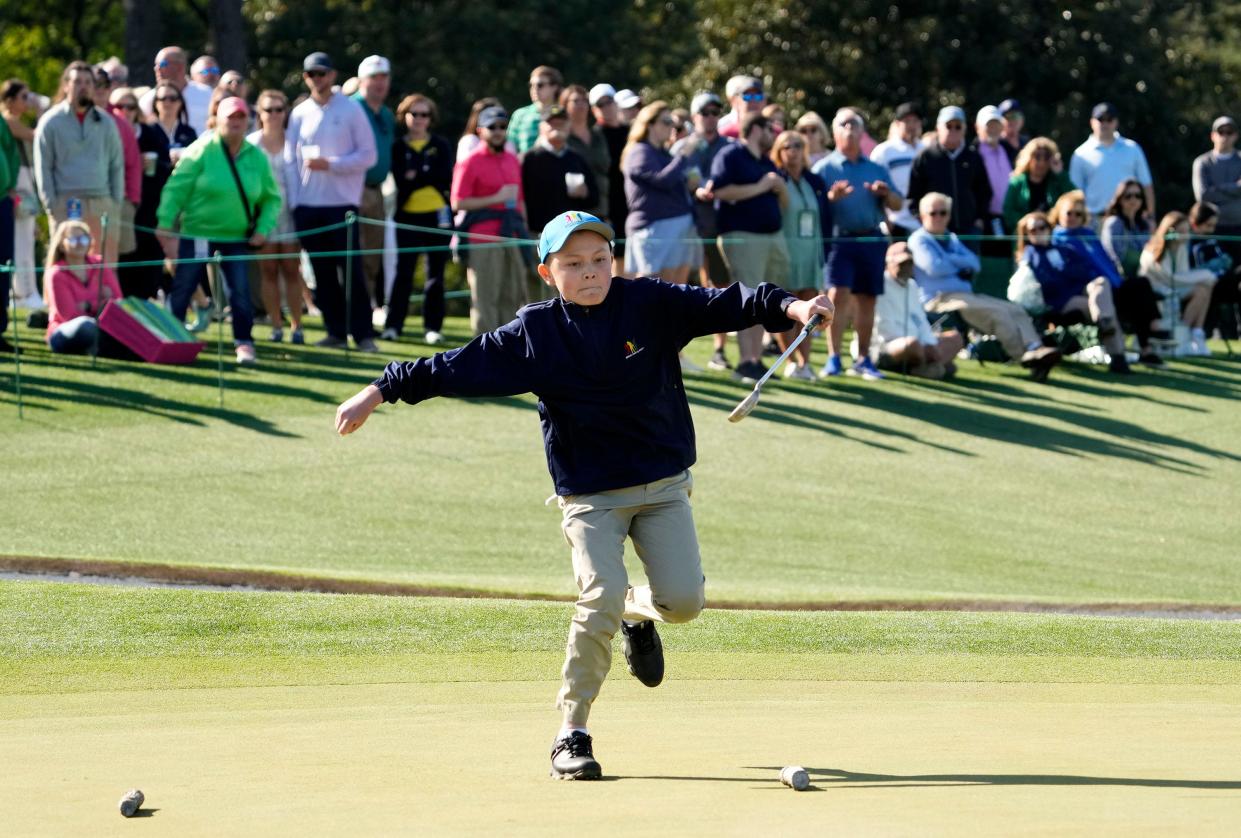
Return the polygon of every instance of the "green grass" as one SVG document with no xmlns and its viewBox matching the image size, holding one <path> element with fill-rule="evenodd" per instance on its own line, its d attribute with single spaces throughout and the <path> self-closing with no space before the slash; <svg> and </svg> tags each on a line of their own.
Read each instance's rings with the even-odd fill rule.
<svg viewBox="0 0 1241 838">
<path fill-rule="evenodd" d="M 0 694 L 281 684 L 454 681 L 553 680 L 561 662 L 571 606 L 556 603 L 120 588 L 54 583 L 0 582 Z M 1241 624 L 1226 622 L 1093 618 L 1045 615 L 997 614 L 708 611 L 692 624 L 664 628 L 672 678 L 714 680 L 934 680 L 1241 683 Z"/>
<path fill-rule="evenodd" d="M 1237 439 L 1241 437 L 1241 366 L 1218 357 L 1118 380 L 1095 368 L 1065 368 L 1046 387 L 1029 384 L 1017 369 L 966 363 L 958 383 L 836 381 L 814 385 L 771 383 L 754 415 L 738 426 L 724 420 L 747 389 L 719 375 L 692 376 L 686 381 L 698 432 L 695 509 L 711 599 L 756 601 L 993 598 L 1241 604 L 1234 520 L 1241 494 Z M 386 359 L 259 342 L 260 368 L 236 369 L 226 357 L 224 407 L 219 406 L 213 353 L 186 369 L 50 357 L 31 333 L 23 332 L 25 421 L 16 421 L 11 360 L 0 361 L 0 448 L 4 453 L 5 526 L 0 533 L 0 554 L 114 559 L 249 568 L 528 593 L 573 594 L 573 584 L 556 508 L 542 505 L 550 489 L 532 397 L 384 407 L 358 436 L 340 440 L 331 432 L 335 405 L 377 374 Z M 410 358 L 427 348 L 406 342 L 384 345 L 393 357 Z M 449 320 L 450 339 L 466 340 L 464 321 Z M 689 355 L 703 362 L 710 343 L 697 340 Z"/>
</svg>

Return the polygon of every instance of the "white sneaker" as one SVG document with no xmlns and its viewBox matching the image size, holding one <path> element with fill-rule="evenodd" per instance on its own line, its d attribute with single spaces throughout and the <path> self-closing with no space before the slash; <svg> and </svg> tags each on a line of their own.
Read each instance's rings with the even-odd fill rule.
<svg viewBox="0 0 1241 838">
<path fill-rule="evenodd" d="M 425 335 L 425 342 L 429 345 L 437 345 L 443 342 L 444 338 L 440 332 L 432 330 L 428 330 Z"/>
<path fill-rule="evenodd" d="M 695 373 L 701 373 L 705 371 L 704 368 L 695 363 L 682 354 L 679 357 L 680 367 L 682 372 Z"/>
<path fill-rule="evenodd" d="M 805 365 L 799 366 L 793 363 L 786 363 L 782 374 L 784 378 L 789 379 L 815 382 L 816 377 L 809 367 Z"/>
<path fill-rule="evenodd" d="M 238 364 L 250 366 L 257 364 L 257 360 L 255 348 L 252 344 L 244 343 L 236 346 L 236 360 Z"/>
</svg>

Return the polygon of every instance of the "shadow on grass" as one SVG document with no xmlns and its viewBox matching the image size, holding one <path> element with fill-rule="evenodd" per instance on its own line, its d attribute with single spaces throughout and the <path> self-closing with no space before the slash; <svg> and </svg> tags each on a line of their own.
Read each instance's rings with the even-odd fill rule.
<svg viewBox="0 0 1241 838">
<path fill-rule="evenodd" d="M 62 379 L 49 380 L 37 375 L 33 376 L 23 375 L 23 393 L 26 398 L 53 401 L 68 401 L 133 411 L 193 426 L 205 426 L 205 419 L 218 419 L 236 426 L 271 436 L 297 439 L 299 435 L 279 429 L 273 423 L 251 414 L 226 408 L 199 405 L 152 395 L 141 391 L 108 384 L 96 384 L 83 381 Z M 27 404 L 28 409 L 38 404 Z"/>
<path fill-rule="evenodd" d="M 870 408 L 981 438 L 1079 457 L 1090 455 L 1125 459 L 1189 475 L 1203 475 L 1205 467 L 1155 447 L 1237 462 L 1241 458 L 1230 452 L 1151 430 L 1141 425 L 1041 397 L 1007 383 L 976 379 L 958 384 L 909 378 L 910 391 L 890 384 L 868 387 L 859 395 L 837 386 L 803 385 L 784 382 L 767 392 L 750 417 L 822 431 L 884 450 L 902 452 L 901 448 L 846 433 L 847 428 L 965 456 L 975 456 L 972 452 L 929 441 L 916 434 L 833 412 L 830 406 L 848 400 L 849 404 Z M 685 382 L 691 403 L 729 412 L 751 389 L 740 384 L 731 392 L 721 392 L 720 383 L 696 378 Z M 1126 398 L 1126 394 L 1094 387 L 1071 378 L 1058 385 L 1061 390 L 1084 392 L 1109 398 Z M 780 400 L 780 392 L 790 392 L 824 401 L 822 411 Z M 1199 394 L 1221 397 L 1215 384 L 1199 383 Z M 943 400 L 933 401 L 908 397 L 908 392 L 933 392 Z M 1055 420 L 1068 428 L 1038 420 Z M 1148 399 L 1162 406 L 1172 403 Z"/>
<path fill-rule="evenodd" d="M 840 788 L 846 786 L 863 788 L 886 787 L 898 788 L 923 786 L 930 787 L 945 785 L 1017 785 L 1040 786 L 1121 786 L 1215 790 L 1241 790 L 1241 780 L 1187 780 L 1148 778 L 1103 777 L 1050 774 L 934 774 L 904 775 L 855 772 L 841 769 L 806 767 L 813 781 L 824 783 L 828 787 Z M 777 766 L 766 770 L 779 771 Z"/>
</svg>

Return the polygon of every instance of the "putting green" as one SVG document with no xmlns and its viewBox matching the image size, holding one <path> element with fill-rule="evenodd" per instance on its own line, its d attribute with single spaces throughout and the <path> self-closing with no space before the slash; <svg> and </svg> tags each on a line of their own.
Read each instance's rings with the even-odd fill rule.
<svg viewBox="0 0 1241 838">
<path fill-rule="evenodd" d="M 0 798 L 12 834 L 516 834 L 1008 834 L 1013 833 L 1234 834 L 1241 817 L 1241 695 L 1235 686 L 672 681 L 652 691 L 619 679 L 607 685 L 594 719 L 595 747 L 608 779 L 595 784 L 558 782 L 546 777 L 547 746 L 556 721 L 550 702 L 555 682 L 400 684 L 150 691 L 0 698 L 0 764 L 17 767 L 6 779 Z M 132 785 L 145 790 L 150 819 L 126 822 L 116 813 L 116 800 Z M 814 788 L 801 795 L 778 785 L 778 767 L 795 762 L 808 768 Z"/>
<path fill-rule="evenodd" d="M 1241 820 L 1241 624 L 1191 621 L 1125 620 L 1045 615 L 708 612 L 692 623 L 665 629 L 670 680 L 654 691 L 637 685 L 616 662 L 591 725 L 607 782 L 559 783 L 546 776 L 549 744 L 559 719 L 552 705 L 569 610 L 564 604 L 105 588 L 45 583 L 0 583 L 0 765 L 12 767 L 0 789 L 5 835 L 176 834 L 785 834 L 1234 833 Z M 134 785 L 146 791 L 150 818 L 125 822 L 115 810 L 121 794 Z M 778 785 L 778 768 L 788 763 L 806 766 L 816 790 L 799 794 Z"/>
</svg>

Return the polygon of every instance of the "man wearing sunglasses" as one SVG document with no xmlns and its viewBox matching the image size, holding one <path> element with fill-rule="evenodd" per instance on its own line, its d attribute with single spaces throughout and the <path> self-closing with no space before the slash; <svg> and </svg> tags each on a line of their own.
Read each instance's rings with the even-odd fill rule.
<svg viewBox="0 0 1241 838">
<path fill-rule="evenodd" d="M 157 84 L 140 98 L 139 104 L 147 119 L 154 119 L 155 89 L 159 83 L 167 83 L 176 87 L 181 92 L 188 122 L 198 135 L 202 135 L 206 130 L 212 93 L 211 87 L 196 81 L 192 81 L 187 75 L 187 57 L 185 51 L 178 46 L 169 46 L 161 49 L 155 58 L 154 70 Z"/>
<path fill-rule="evenodd" d="M 1225 239 L 1231 237 L 1241 236 L 1241 156 L 1237 152 L 1238 125 L 1232 116 L 1222 115 L 1213 122 L 1211 134 L 1213 149 L 1195 159 L 1192 169 L 1193 190 L 1197 202 L 1214 204 L 1220 210 L 1215 235 L 1221 238 L 1220 245 L 1232 258 L 1234 266 L 1241 266 L 1241 241 Z M 1235 340 L 1241 327 L 1238 323 L 1238 287 L 1235 269 L 1230 280 L 1227 275 L 1216 284 L 1214 302 L 1233 306 L 1222 317 L 1219 326 L 1225 337 Z"/>
<path fill-rule="evenodd" d="M 480 112 L 477 129 L 481 142 L 474 152 L 458 162 L 453 177 L 451 200 L 453 210 L 467 213 L 459 226 L 463 244 L 474 246 L 460 251 L 467 264 L 467 278 L 471 293 L 471 325 L 476 335 L 492 331 L 509 322 L 528 299 L 527 277 L 529 272 L 523 248 L 503 239 L 527 239 L 525 199 L 523 190 L 521 165 L 517 156 L 505 149 L 510 125 L 509 115 L 501 106 L 491 106 Z"/>
<path fill-rule="evenodd" d="M 952 198 L 948 229 L 958 235 L 977 235 L 983 232 L 982 217 L 991 202 L 992 191 L 983 162 L 977 151 L 968 148 L 965 142 L 966 116 L 962 107 L 948 106 L 940 110 L 937 117 L 936 137 L 915 158 L 910 174 L 909 199 L 910 206 L 919 206 L 922 197 L 931 192 L 944 193 Z M 978 240 L 967 241 L 967 246 L 977 252 Z"/>
<path fill-rule="evenodd" d="M 362 217 L 375 221 L 384 222 L 386 217 L 382 187 L 392 167 L 392 150 L 396 135 L 396 121 L 392 111 L 385 103 L 390 91 L 391 68 L 388 59 L 379 55 L 372 55 L 363 59 L 358 68 L 359 89 L 353 97 L 362 107 L 369 120 L 375 141 L 376 162 L 366 171 L 360 213 Z M 367 283 L 376 310 L 384 304 L 384 282 L 383 256 L 385 224 L 364 224 L 359 231 L 363 250 L 370 251 L 362 257 Z"/>
<path fill-rule="evenodd" d="M 1104 217 L 1108 207 L 1121 182 L 1134 178 L 1143 186 L 1150 219 L 1157 219 L 1152 177 L 1143 149 L 1135 142 L 1118 133 L 1118 113 L 1113 105 L 1104 101 L 1093 108 L 1090 123 L 1093 134 L 1074 151 L 1070 164 L 1070 177 L 1074 184 L 1086 194 L 1087 209 L 1096 222 Z"/>
<path fill-rule="evenodd" d="M 315 302 L 322 313 L 328 335 L 316 345 L 331 348 L 345 348 L 348 334 L 352 335 L 358 349 L 365 352 L 378 352 L 373 336 L 372 313 L 361 256 L 357 223 L 350 228 L 340 227 L 350 213 L 358 213 L 366 172 L 377 160 L 374 133 L 362 106 L 332 88 L 337 75 L 329 55 L 316 51 L 305 58 L 302 75 L 310 96 L 292 111 L 286 134 L 288 145 L 287 196 L 303 247 L 310 257 L 316 282 Z M 350 258 L 339 254 L 352 250 Z"/>
<path fill-rule="evenodd" d="M 736 75 L 727 81 L 725 91 L 731 110 L 720 119 L 718 130 L 721 135 L 738 141 L 742 122 L 747 115 L 754 113 L 761 113 L 767 101 L 762 80 L 750 75 Z"/>
<path fill-rule="evenodd" d="M 532 70 L 529 81 L 529 92 L 531 104 L 514 111 L 509 122 L 508 136 L 516 148 L 519 155 L 523 154 L 535 145 L 539 137 L 539 126 L 545 112 L 558 101 L 564 82 L 560 71 L 550 66 L 539 66 Z"/>
</svg>

